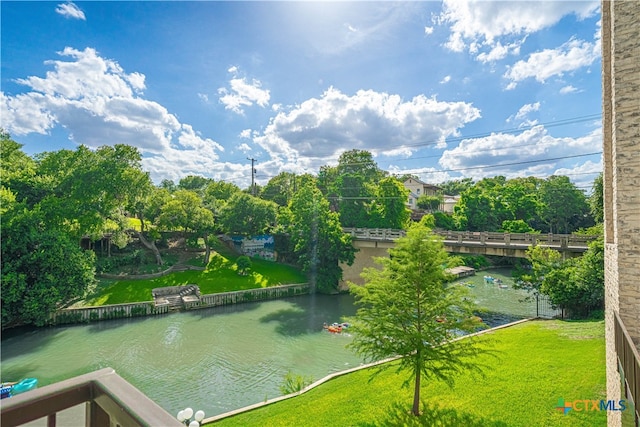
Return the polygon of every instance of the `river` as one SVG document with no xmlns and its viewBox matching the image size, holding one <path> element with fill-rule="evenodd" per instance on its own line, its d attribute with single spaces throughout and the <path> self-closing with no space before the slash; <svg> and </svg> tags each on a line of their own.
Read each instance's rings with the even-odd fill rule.
<svg viewBox="0 0 640 427">
<path fill-rule="evenodd" d="M 9 331 L 3 334 L 1 351 L 2 373 L 4 381 L 36 376 L 42 386 L 109 366 L 173 415 L 186 406 L 204 410 L 208 417 L 282 395 L 279 389 L 287 372 L 319 379 L 331 373 L 360 365 L 363 361 L 344 346 L 352 340 L 348 334 L 331 334 L 323 330 L 322 325 L 356 313 L 351 295 L 307 295 L 279 300 L 229 306 L 143 318 L 106 321 L 83 325 Z M 509 270 L 494 270 L 488 273 L 508 284 L 506 290 L 484 282 L 482 273 L 462 280 L 478 304 L 491 312 L 481 314 L 492 326 L 535 314 L 535 302 L 520 302 L 527 294 L 513 289 Z"/>
</svg>

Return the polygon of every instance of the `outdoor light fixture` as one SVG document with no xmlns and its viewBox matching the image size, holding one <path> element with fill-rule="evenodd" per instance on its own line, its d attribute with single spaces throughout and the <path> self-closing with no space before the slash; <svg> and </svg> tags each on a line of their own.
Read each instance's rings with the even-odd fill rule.
<svg viewBox="0 0 640 427">
<path fill-rule="evenodd" d="M 201 423 L 205 416 L 204 411 L 200 410 L 194 413 L 193 409 L 189 407 L 185 408 L 185 409 L 178 412 L 177 416 L 177 420 L 189 427 L 200 427 Z M 193 415 L 193 421 L 191 419 Z"/>
</svg>

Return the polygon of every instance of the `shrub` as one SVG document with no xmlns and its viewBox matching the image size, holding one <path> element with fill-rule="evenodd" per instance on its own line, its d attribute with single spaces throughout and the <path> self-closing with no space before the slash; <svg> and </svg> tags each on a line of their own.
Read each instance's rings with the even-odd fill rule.
<svg viewBox="0 0 640 427">
<path fill-rule="evenodd" d="M 294 375 L 290 370 L 285 376 L 283 384 L 280 385 L 280 390 L 283 395 L 289 394 L 296 393 L 300 391 L 309 385 L 313 383 L 313 378 L 309 376 L 305 377 L 301 375 Z"/>
</svg>

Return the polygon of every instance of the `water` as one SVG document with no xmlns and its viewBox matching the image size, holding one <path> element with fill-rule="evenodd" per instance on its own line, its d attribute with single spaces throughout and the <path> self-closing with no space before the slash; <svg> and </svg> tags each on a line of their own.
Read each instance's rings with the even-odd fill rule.
<svg viewBox="0 0 640 427">
<path fill-rule="evenodd" d="M 331 373 L 361 365 L 361 359 L 344 346 L 352 340 L 347 334 L 332 335 L 321 328 L 324 322 L 331 323 L 356 313 L 351 295 L 308 295 L 280 300 L 245 304 L 144 318 L 114 320 L 84 325 L 10 331 L 4 333 L 1 346 L 2 379 L 6 381 L 30 377 L 37 377 L 41 386 L 109 366 L 173 415 L 187 406 L 204 410 L 208 417 L 282 395 L 279 389 L 287 372 L 319 379 Z M 477 303 L 491 312 L 481 314 L 486 323 L 493 326 L 535 314 L 535 302 L 519 303 L 528 294 L 513 289 L 509 270 L 493 270 L 457 281 L 474 284 L 468 290 Z M 502 279 L 508 289 L 484 283 L 483 278 L 485 274 Z"/>
<path fill-rule="evenodd" d="M 319 295 L 295 297 L 283 300 L 253 303 L 145 318 L 117 320 L 67 327 L 54 327 L 24 332 L 2 339 L 2 379 L 37 377 L 41 386 L 109 366 L 173 415 L 186 406 L 204 410 L 208 417 L 282 395 L 279 388 L 288 372 L 320 379 L 330 373 L 358 366 L 362 360 L 344 347 L 351 339 L 347 334 L 335 335 L 322 330 L 323 322 L 339 321 L 343 315 L 354 315 L 353 298 L 348 295 L 330 296 Z"/>
<path fill-rule="evenodd" d="M 523 318 L 532 317 L 536 317 L 536 302 L 527 291 L 519 289 L 514 289 L 514 281 L 511 275 L 512 269 L 493 269 L 486 271 L 479 271 L 476 275 L 463 278 L 456 281 L 459 284 L 469 284 L 468 289 L 471 296 L 480 308 L 486 311 L 480 315 L 486 323 L 491 326 L 495 326 Z M 484 276 L 490 276 L 496 279 L 500 279 L 506 288 L 502 288 L 496 283 L 488 283 L 484 280 Z"/>
</svg>

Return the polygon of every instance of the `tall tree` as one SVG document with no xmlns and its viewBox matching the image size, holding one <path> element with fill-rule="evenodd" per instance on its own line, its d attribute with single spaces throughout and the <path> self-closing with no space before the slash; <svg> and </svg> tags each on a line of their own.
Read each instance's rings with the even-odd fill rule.
<svg viewBox="0 0 640 427">
<path fill-rule="evenodd" d="M 268 183 L 263 187 L 260 196 L 263 199 L 271 201 L 276 203 L 280 206 L 287 206 L 291 197 L 295 191 L 297 183 L 296 180 L 297 179 L 296 174 L 289 172 L 281 172 L 280 174 L 270 179 Z"/>
<path fill-rule="evenodd" d="M 582 226 L 588 226 L 593 224 L 585 221 L 589 215 L 589 209 L 585 195 L 565 176 L 550 176 L 540 184 L 540 198 L 541 202 L 540 213 L 540 218 L 548 225 L 550 233 L 570 233 Z"/>
<path fill-rule="evenodd" d="M 342 270 L 338 263 L 344 262 L 351 266 L 355 257 L 355 250 L 351 242 L 351 237 L 343 233 L 337 213 L 331 211 L 327 200 L 316 186 L 311 183 L 307 183 L 294 195 L 287 209 L 283 209 L 279 217 L 281 225 L 289 234 L 293 253 L 305 273 L 309 276 L 313 291 L 328 293 L 335 291 L 342 277 Z"/>
<path fill-rule="evenodd" d="M 177 188 L 196 192 L 201 197 L 205 189 L 213 180 L 209 178 L 204 177 L 195 175 L 189 175 L 180 179 Z"/>
<path fill-rule="evenodd" d="M 400 355 L 398 369 L 409 373 L 404 385 L 408 386 L 413 380 L 414 390 L 412 413 L 418 417 L 420 413 L 420 395 L 422 379 L 439 378 L 451 384 L 455 374 L 477 368 L 471 357 L 482 351 L 473 338 L 454 341 L 449 341 L 461 333 L 472 332 L 483 324 L 473 313 L 474 307 L 471 299 L 465 297 L 464 288 L 447 284 L 447 276 L 443 267 L 447 262 L 448 256 L 443 244 L 422 221 L 409 226 L 406 237 L 397 240 L 395 248 L 389 250 L 390 257 L 376 259 L 383 269 L 370 268 L 363 271 L 362 276 L 366 281 L 364 286 L 351 285 L 350 290 L 355 296 L 358 309 L 355 317 L 350 320 L 354 337 L 350 347 L 369 360 L 377 360 Z"/>
<path fill-rule="evenodd" d="M 596 223 L 602 223 L 604 220 L 604 197 L 603 176 L 602 171 L 594 180 L 592 188 L 592 193 L 588 200 L 591 214 Z"/>
<path fill-rule="evenodd" d="M 221 211 L 219 220 L 222 228 L 225 232 L 247 236 L 255 236 L 269 232 L 271 228 L 275 226 L 277 213 L 277 204 L 273 202 L 267 201 L 242 192 L 233 195 Z"/>
<path fill-rule="evenodd" d="M 472 178 L 463 178 L 459 180 L 451 180 L 437 185 L 440 187 L 442 194 L 454 196 L 462 194 L 466 190 L 472 187 L 474 183 Z"/>
<path fill-rule="evenodd" d="M 374 227 L 371 223 L 371 207 L 375 198 L 375 186 L 370 183 L 366 182 L 364 176 L 356 173 L 343 173 L 337 178 L 336 185 L 336 190 L 338 194 L 338 209 L 340 216 L 340 221 L 343 227 Z"/>
<path fill-rule="evenodd" d="M 15 203 L 11 206 L 3 206 L 3 212 L 1 232 L 2 242 L 1 248 L 2 262 L 1 299 L 2 328 L 23 324 L 45 325 L 53 311 L 65 306 L 73 299 L 85 296 L 95 285 L 95 264 L 94 253 L 90 251 L 83 251 L 67 231 L 50 225 L 38 206 L 29 211 L 23 203 Z"/>
<path fill-rule="evenodd" d="M 406 207 L 406 202 L 409 192 L 404 186 L 402 182 L 393 177 L 382 178 L 376 189 L 376 195 L 374 211 L 378 217 L 374 219 L 375 226 L 380 228 L 405 229 L 407 226 L 411 216 L 411 211 Z"/>
</svg>

